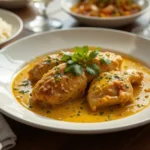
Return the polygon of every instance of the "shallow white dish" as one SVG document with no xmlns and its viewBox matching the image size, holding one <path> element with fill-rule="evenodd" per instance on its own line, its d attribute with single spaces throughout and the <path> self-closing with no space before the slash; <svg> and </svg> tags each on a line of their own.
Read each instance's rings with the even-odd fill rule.
<svg viewBox="0 0 150 150">
<path fill-rule="evenodd" d="M 150 5 L 150 1 L 146 0 L 133 0 L 136 1 L 140 6 L 141 4 L 142 9 L 143 10 L 135 14 L 128 16 L 115 17 L 107 18 L 94 17 L 90 17 L 74 13 L 70 10 L 72 6 L 73 6 L 79 2 L 79 0 L 61 0 L 61 8 L 66 12 L 75 18 L 81 23 L 91 26 L 109 27 L 119 27 L 124 26 L 133 22 L 142 15 L 148 11 Z"/>
<path fill-rule="evenodd" d="M 8 23 L 12 25 L 12 33 L 11 37 L 6 40 L 2 42 L 0 42 L 0 46 L 1 45 L 9 41 L 19 35 L 20 31 L 21 32 L 23 28 L 23 23 L 20 17 L 13 13 L 9 11 L 2 9 L 0 9 L 0 17 Z"/>
<path fill-rule="evenodd" d="M 119 52 L 122 52 L 140 59 L 141 60 L 150 65 L 149 59 L 150 53 L 150 43 L 148 40 L 138 37 L 135 35 L 124 32 L 113 30 L 104 29 L 86 28 L 74 28 L 76 29 L 60 30 L 54 31 L 41 34 L 33 35 L 20 40 L 4 48 L 0 52 L 0 111 L 5 114 L 14 119 L 26 124 L 43 129 L 61 132 L 72 133 L 82 133 L 86 134 L 113 132 L 127 129 L 132 128 L 146 124 L 150 122 L 150 107 L 136 114 L 126 118 L 118 120 L 100 123 L 74 123 L 55 120 L 43 117 L 36 114 L 30 111 L 25 108 L 16 100 L 12 94 L 11 87 L 12 80 L 14 76 L 20 69 L 20 67 L 31 59 L 48 52 L 54 52 L 55 50 L 59 50 L 63 48 L 70 48 L 76 46 L 81 46 L 85 45 L 94 46 L 99 46 L 101 47 L 115 50 Z"/>
</svg>

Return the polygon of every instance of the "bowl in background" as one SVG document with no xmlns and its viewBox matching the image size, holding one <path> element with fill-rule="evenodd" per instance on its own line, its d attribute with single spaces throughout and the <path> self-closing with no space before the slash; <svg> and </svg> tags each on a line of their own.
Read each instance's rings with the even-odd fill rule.
<svg viewBox="0 0 150 150">
<path fill-rule="evenodd" d="M 0 46 L 1 45 L 9 41 L 19 35 L 23 28 L 23 23 L 20 17 L 13 13 L 9 11 L 2 9 L 0 9 L 0 18 L 1 18 L 5 21 L 12 26 L 12 34 L 9 38 L 2 42 L 0 42 Z"/>
<path fill-rule="evenodd" d="M 140 12 L 133 14 L 129 16 L 113 17 L 108 18 L 92 17 L 82 15 L 75 13 L 71 11 L 72 6 L 73 6 L 79 2 L 79 0 L 61 0 L 61 8 L 66 12 L 75 18 L 81 23 L 91 26 L 109 27 L 119 27 L 124 26 L 128 24 L 130 24 L 136 20 L 138 18 L 149 10 L 150 2 L 150 1 L 146 0 L 133 0 L 137 3 L 142 7 L 142 10 Z"/>
</svg>

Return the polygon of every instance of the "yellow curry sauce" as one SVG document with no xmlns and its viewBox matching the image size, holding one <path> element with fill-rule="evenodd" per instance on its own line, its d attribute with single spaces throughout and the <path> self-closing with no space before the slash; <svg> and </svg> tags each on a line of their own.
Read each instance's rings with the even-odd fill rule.
<svg viewBox="0 0 150 150">
<path fill-rule="evenodd" d="M 23 106 L 32 111 L 43 116 L 58 120 L 73 122 L 101 122 L 123 118 L 134 114 L 142 110 L 148 106 L 149 106 L 150 100 L 150 71 L 145 65 L 138 61 L 132 58 L 127 57 L 123 55 L 123 59 L 122 70 L 132 69 L 136 69 L 143 72 L 144 74 L 144 79 L 141 86 L 139 87 L 134 86 L 134 93 L 135 103 L 131 105 L 125 106 L 121 106 L 119 105 L 107 108 L 101 109 L 95 112 L 92 112 L 86 100 L 86 93 L 85 96 L 79 99 L 73 100 L 75 101 L 70 101 L 66 103 L 53 108 L 42 108 L 38 106 L 34 105 L 31 106 L 29 102 L 30 94 L 32 87 L 30 82 L 28 79 L 28 72 L 37 62 L 41 60 L 44 56 L 37 58 L 25 66 L 19 73 L 15 78 L 13 83 L 12 85 L 12 89 L 15 97 Z"/>
</svg>

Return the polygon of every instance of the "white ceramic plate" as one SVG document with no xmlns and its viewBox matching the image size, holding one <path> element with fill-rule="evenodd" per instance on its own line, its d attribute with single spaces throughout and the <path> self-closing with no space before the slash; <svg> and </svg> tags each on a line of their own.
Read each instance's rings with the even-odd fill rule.
<svg viewBox="0 0 150 150">
<path fill-rule="evenodd" d="M 112 49 L 117 51 L 122 52 L 140 59 L 146 63 L 150 64 L 149 60 L 150 52 L 150 42 L 147 40 L 128 33 L 114 30 L 101 29 L 89 28 L 75 28 L 77 29 L 61 30 L 34 35 L 20 40 L 4 48 L 0 52 L 0 111 L 5 114 L 14 119 L 26 124 L 36 127 L 49 130 L 61 132 L 72 133 L 85 133 L 83 134 L 92 133 L 102 133 L 118 131 L 136 127 L 150 122 L 150 107 L 136 114 L 126 118 L 118 120 L 100 123 L 74 123 L 55 120 L 43 117 L 32 112 L 23 107 L 20 103 L 18 103 L 12 94 L 11 87 L 12 80 L 15 74 L 19 71 L 23 64 L 27 62 L 36 56 L 39 56 L 45 53 L 52 52 L 64 48 L 70 48 L 76 46 L 81 46 L 85 45 L 94 46 L 99 46 L 105 48 Z"/>
<path fill-rule="evenodd" d="M 142 7 L 142 11 L 139 12 L 135 14 L 128 16 L 115 17 L 107 18 L 94 17 L 90 17 L 74 13 L 70 10 L 72 6 L 73 6 L 79 2 L 79 0 L 61 0 L 61 8 L 66 12 L 75 18 L 80 22 L 87 25 L 92 26 L 109 27 L 117 27 L 124 26 L 133 22 L 139 17 L 148 11 L 148 9 L 150 5 L 150 1 L 148 0 L 133 0 L 137 3 Z"/>
<path fill-rule="evenodd" d="M 12 33 L 11 37 L 6 40 L 2 42 L 0 42 L 0 46 L 1 45 L 9 41 L 14 38 L 18 35 L 20 35 L 18 34 L 22 31 L 23 27 L 23 23 L 20 17 L 19 17 L 15 14 L 9 11 L 2 9 L 0 9 L 0 17 L 8 23 L 12 25 Z"/>
</svg>

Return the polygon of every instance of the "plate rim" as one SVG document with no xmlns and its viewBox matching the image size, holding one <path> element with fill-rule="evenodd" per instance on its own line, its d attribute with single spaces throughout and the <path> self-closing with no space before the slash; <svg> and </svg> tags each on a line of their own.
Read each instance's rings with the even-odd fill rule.
<svg viewBox="0 0 150 150">
<path fill-rule="evenodd" d="M 0 54 L 1 53 L 7 49 L 7 48 L 11 47 L 11 46 L 16 44 L 17 43 L 25 40 L 29 38 L 29 39 L 35 36 L 46 34 L 49 34 L 55 32 L 67 31 L 76 30 L 101 30 L 113 32 L 126 34 L 127 35 L 131 35 L 131 36 L 147 40 L 148 42 L 150 39 L 146 37 L 143 37 L 139 35 L 129 32 L 115 29 L 111 29 L 102 27 L 97 28 L 95 27 L 72 27 L 74 28 L 62 29 L 55 29 L 53 30 L 40 33 L 35 33 L 30 35 L 17 40 L 12 43 L 11 43 L 8 45 L 7 45 L 0 50 Z"/>
<path fill-rule="evenodd" d="M 0 45 L 2 45 L 10 41 L 16 37 L 22 32 L 23 28 L 23 22 L 21 18 L 19 16 L 12 12 L 11 11 L 0 8 L 0 12 L 1 11 L 11 16 L 15 17 L 18 21 L 19 25 L 19 29 L 18 30 L 15 34 L 11 36 L 7 39 L 4 41 L 0 43 Z M 4 17 L 3 19 L 5 20 Z"/>
<path fill-rule="evenodd" d="M 20 118 L 16 116 L 14 116 L 10 113 L 7 112 L 0 109 L 0 112 L 5 115 L 9 117 L 14 120 L 26 125 L 28 125 L 32 127 L 44 130 L 58 132 L 62 133 L 77 134 L 97 134 L 110 133 L 122 131 L 132 129 L 132 128 L 136 128 L 147 124 L 150 123 L 150 118 L 136 122 L 137 123 L 127 124 L 126 126 L 122 126 L 124 125 L 118 127 L 116 126 L 117 127 L 112 127 L 108 129 L 85 129 L 87 128 L 83 129 L 73 129 L 63 128 L 55 127 L 53 126 L 49 127 L 43 124 L 32 122 L 28 120 L 25 120 L 20 117 Z M 69 122 L 67 123 L 73 124 L 73 122 Z M 101 124 L 97 122 L 98 123 L 93 123 L 96 124 Z M 63 120 L 62 122 L 64 122 Z M 74 124 L 76 124 L 75 122 Z M 84 126 L 84 123 L 83 124 Z"/>
</svg>

